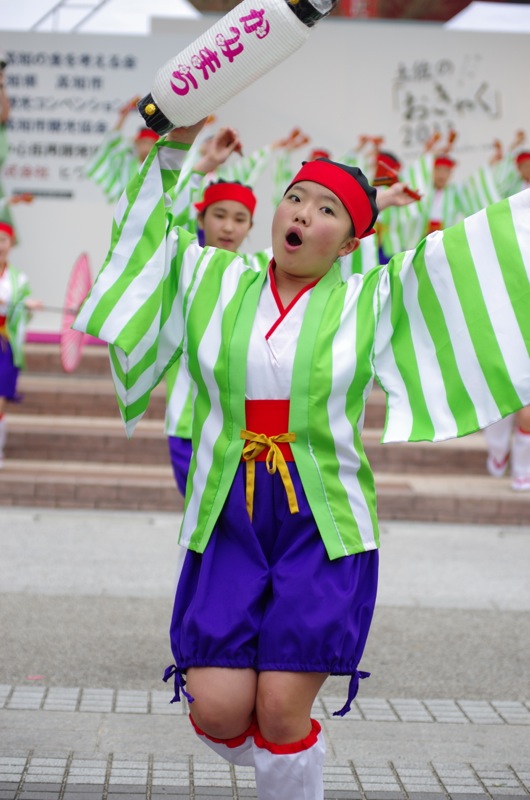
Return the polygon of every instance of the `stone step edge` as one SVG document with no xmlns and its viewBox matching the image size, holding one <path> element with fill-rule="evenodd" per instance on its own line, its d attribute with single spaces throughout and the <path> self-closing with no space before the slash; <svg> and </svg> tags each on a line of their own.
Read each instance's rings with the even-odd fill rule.
<svg viewBox="0 0 530 800">
<path fill-rule="evenodd" d="M 118 435 L 126 437 L 124 424 L 120 417 L 102 417 L 62 415 L 21 414 L 11 413 L 6 418 L 9 429 L 13 431 L 26 431 L 30 429 L 34 432 L 48 433 L 56 431 L 63 433 L 73 430 L 92 435 Z M 384 447 L 409 446 L 419 446 L 423 448 L 447 448 L 456 447 L 466 449 L 486 449 L 485 438 L 481 430 L 459 438 L 453 438 L 436 442 L 425 441 L 411 442 L 394 442 L 385 444 Z M 142 419 L 138 424 L 133 436 L 156 432 L 165 437 L 162 419 Z M 362 431 L 362 441 L 379 442 L 383 432 L 382 428 L 368 427 Z"/>
<path fill-rule="evenodd" d="M 9 459 L 0 473 L 0 481 L 11 482 L 25 480 L 41 484 L 54 483 L 60 478 L 64 483 L 113 484 L 117 482 L 123 485 L 158 485 L 162 488 L 175 485 L 170 464 L 154 465 L 67 461 L 58 462 L 35 460 Z M 530 492 L 516 492 L 511 489 L 511 480 L 509 476 L 498 479 L 485 475 L 473 475 L 467 476 L 446 474 L 428 475 L 421 473 L 387 473 L 375 470 L 376 491 L 407 496 L 449 496 L 457 498 L 500 499 L 523 505 L 530 503 Z"/>
</svg>

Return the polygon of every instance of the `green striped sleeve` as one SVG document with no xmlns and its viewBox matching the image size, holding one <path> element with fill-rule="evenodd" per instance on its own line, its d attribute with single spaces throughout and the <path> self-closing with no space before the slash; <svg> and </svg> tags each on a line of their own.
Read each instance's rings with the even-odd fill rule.
<svg viewBox="0 0 530 800">
<path fill-rule="evenodd" d="M 418 440 L 436 440 L 464 435 L 486 426 L 530 403 L 530 227 L 527 220 L 530 208 L 530 190 L 477 213 L 451 228 L 429 235 L 415 250 L 394 258 L 381 274 L 380 303 L 375 362 L 376 373 L 387 394 L 387 419 L 383 441 Z"/>
</svg>

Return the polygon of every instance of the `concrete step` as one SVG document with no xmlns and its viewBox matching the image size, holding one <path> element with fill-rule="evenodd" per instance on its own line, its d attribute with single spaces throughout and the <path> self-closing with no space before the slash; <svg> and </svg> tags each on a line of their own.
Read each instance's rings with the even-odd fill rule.
<svg viewBox="0 0 530 800">
<path fill-rule="evenodd" d="M 60 348 L 58 344 L 38 343 L 26 343 L 25 348 L 25 357 L 26 361 L 25 370 L 30 373 L 65 375 L 60 359 Z M 80 365 L 73 374 L 78 375 L 109 375 L 109 363 L 108 348 L 102 344 L 88 344 L 83 348 Z"/>
<path fill-rule="evenodd" d="M 0 475 L 0 506 L 17 506 L 155 510 L 160 511 L 181 511 L 182 500 L 175 486 L 170 466 L 117 464 L 65 460 L 61 462 L 13 459 L 7 461 Z M 423 473 L 396 474 L 375 472 L 379 519 L 384 520 L 398 520 L 456 522 L 464 524 L 528 525 L 530 518 L 530 492 L 515 492 L 511 490 L 509 478 L 493 479 L 488 476 L 427 475 Z"/>
<path fill-rule="evenodd" d="M 9 412 L 17 415 L 66 416 L 77 416 L 106 417 L 119 420 L 119 411 L 112 380 L 107 366 L 106 374 L 82 375 L 72 374 L 54 375 L 23 372 L 18 379 L 18 389 L 23 396 L 23 402 L 9 405 Z M 163 419 L 165 412 L 165 386 L 161 384 L 153 390 L 145 419 Z"/>
<path fill-rule="evenodd" d="M 59 461 L 65 460 L 93 462 L 166 465 L 168 460 L 168 449 L 162 419 L 143 419 L 138 425 L 133 437 L 127 440 L 121 419 L 101 417 L 9 414 L 6 459 L 17 459 Z M 460 439 L 436 443 L 380 444 L 381 430 L 367 428 L 363 433 L 363 440 L 368 458 L 374 470 L 401 473 L 452 474 L 456 475 L 485 474 L 486 455 L 484 437 L 479 433 Z"/>
<path fill-rule="evenodd" d="M 9 459 L 0 473 L 0 505 L 87 508 L 126 509 L 182 511 L 183 501 L 176 487 L 169 461 L 165 466 L 146 466 L 142 464 L 113 464 L 71 460 L 67 455 L 63 461 Z"/>
<path fill-rule="evenodd" d="M 23 403 L 10 404 L 9 411 L 20 415 L 46 415 L 87 416 L 117 418 L 119 413 L 113 385 L 107 363 L 106 372 L 92 375 L 64 374 L 48 374 L 23 371 L 19 377 L 18 388 L 23 397 Z M 365 428 L 382 428 L 385 420 L 385 395 L 378 387 L 374 387 L 367 404 L 365 416 Z M 145 419 L 163 419 L 165 412 L 165 385 L 162 381 L 153 391 Z"/>
</svg>

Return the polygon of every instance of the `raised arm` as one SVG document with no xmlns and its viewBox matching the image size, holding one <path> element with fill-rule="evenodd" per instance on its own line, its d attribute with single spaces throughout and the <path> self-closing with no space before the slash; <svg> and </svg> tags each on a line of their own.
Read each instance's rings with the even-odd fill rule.
<svg viewBox="0 0 530 800">
<path fill-rule="evenodd" d="M 133 178 L 116 209 L 110 250 L 104 265 L 73 326 L 77 330 L 86 332 L 109 343 L 112 371 L 120 409 L 129 434 L 146 409 L 151 391 L 157 384 L 166 370 L 179 356 L 182 348 L 184 299 L 195 274 L 195 267 L 203 252 L 191 235 L 174 226 L 169 193 L 176 183 L 183 160 L 201 125 L 192 128 L 178 129 L 155 145 L 138 175 Z"/>
<path fill-rule="evenodd" d="M 530 189 L 487 208 L 444 231 L 431 234 L 414 250 L 396 255 L 381 273 L 377 304 L 381 312 L 378 323 L 374 361 L 376 374 L 388 397 L 384 441 L 439 440 L 464 435 L 486 426 L 530 403 L 530 225 Z"/>
</svg>

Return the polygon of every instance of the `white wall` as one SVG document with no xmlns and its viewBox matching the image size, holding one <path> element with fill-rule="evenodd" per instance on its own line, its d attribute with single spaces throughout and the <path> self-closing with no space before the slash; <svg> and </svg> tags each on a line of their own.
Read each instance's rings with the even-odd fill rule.
<svg viewBox="0 0 530 800">
<path fill-rule="evenodd" d="M 525 35 L 455 32 L 436 25 L 353 21 L 327 19 L 317 26 L 302 49 L 216 112 L 219 124 L 232 124 L 240 130 L 247 151 L 286 134 L 295 124 L 308 131 L 315 145 L 326 147 L 337 157 L 355 143 L 361 133 L 384 135 L 386 148 L 396 151 L 406 162 L 420 153 L 424 138 L 437 126 L 444 132 L 452 125 L 460 132 L 455 151 L 460 177 L 487 160 L 494 137 L 508 144 L 517 128 L 530 128 L 525 82 L 530 66 L 529 37 Z M 134 56 L 134 68 L 81 69 L 80 65 L 61 70 L 65 77 L 99 75 L 103 84 L 98 90 L 77 92 L 71 82 L 69 108 L 64 107 L 65 89 L 56 88 L 59 71 L 48 64 L 8 66 L 7 76 L 34 74 L 41 87 L 9 87 L 11 96 L 31 96 L 34 108 L 13 108 L 12 147 L 33 141 L 65 141 L 74 134 L 26 132 L 18 128 L 21 119 L 66 114 L 72 119 L 112 123 L 121 101 L 148 91 L 157 67 L 192 41 L 217 18 L 204 17 L 197 21 L 154 21 L 154 34 L 148 37 L 116 37 L 23 33 L 10 33 L 7 41 L 0 34 L 0 49 L 21 53 L 88 53 L 102 58 Z M 4 168 L 18 171 L 15 178 L 3 177 L 3 184 L 10 189 L 68 190 L 73 194 L 71 200 L 40 198 L 28 206 L 14 208 L 22 242 L 13 253 L 13 261 L 29 274 L 34 294 L 53 306 L 61 305 L 68 274 L 79 252 L 88 251 L 94 275 L 103 261 L 108 244 L 111 213 L 97 189 L 81 177 L 82 161 L 68 160 L 66 167 L 55 159 L 48 179 L 24 178 L 20 166 L 29 160 L 13 153 Z M 248 250 L 267 245 L 272 213 L 270 175 L 264 176 L 256 187 L 259 197 L 256 224 L 248 243 Z M 58 315 L 40 313 L 34 317 L 33 329 L 58 330 Z M 37 97 L 64 101 L 51 112 L 37 108 Z M 101 132 L 76 133 L 77 140 L 93 146 L 100 140 Z M 407 120 L 406 96 L 411 98 L 414 115 L 422 118 Z M 127 126 L 132 135 L 141 121 L 133 116 Z M 81 94 L 84 103 L 75 103 Z"/>
</svg>

